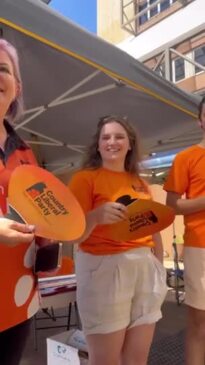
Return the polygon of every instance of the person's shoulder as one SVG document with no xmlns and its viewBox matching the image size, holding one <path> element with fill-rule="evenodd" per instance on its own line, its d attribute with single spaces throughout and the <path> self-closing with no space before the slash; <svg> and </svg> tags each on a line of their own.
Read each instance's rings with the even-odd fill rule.
<svg viewBox="0 0 205 365">
<path fill-rule="evenodd" d="M 83 169 L 80 169 L 74 172 L 72 178 L 78 179 L 89 180 L 95 179 L 96 176 L 98 172 L 98 169 L 85 168 L 81 168 Z"/>
<path fill-rule="evenodd" d="M 200 151 L 200 147 L 197 145 L 193 145 L 177 153 L 175 159 L 178 160 L 186 160 L 188 158 L 192 158 L 196 156 Z"/>
</svg>

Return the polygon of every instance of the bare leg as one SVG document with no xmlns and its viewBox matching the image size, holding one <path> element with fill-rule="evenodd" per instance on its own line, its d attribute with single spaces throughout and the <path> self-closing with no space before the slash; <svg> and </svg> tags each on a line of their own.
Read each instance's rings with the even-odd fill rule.
<svg viewBox="0 0 205 365">
<path fill-rule="evenodd" d="M 186 365 L 204 365 L 205 363 L 205 312 L 204 310 L 200 310 L 190 307 L 188 307 L 188 323 L 186 339 Z"/>
<path fill-rule="evenodd" d="M 127 331 L 125 337 L 122 353 L 121 361 L 121 365 L 146 365 L 147 363 L 149 352 L 153 337 L 155 328 L 155 323 L 153 324 L 143 325 L 134 327 L 128 330 Z"/>
<path fill-rule="evenodd" d="M 120 355 L 122 348 L 125 336 L 125 329 L 107 334 L 99 334 L 87 335 L 86 340 L 88 345 L 89 361 L 89 365 L 119 365 L 120 359 Z"/>
</svg>

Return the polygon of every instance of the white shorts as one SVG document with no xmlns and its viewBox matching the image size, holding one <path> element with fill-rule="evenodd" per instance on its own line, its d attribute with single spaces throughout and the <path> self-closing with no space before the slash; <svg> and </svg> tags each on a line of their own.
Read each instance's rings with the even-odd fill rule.
<svg viewBox="0 0 205 365">
<path fill-rule="evenodd" d="M 166 278 L 166 271 L 164 267 L 152 253 L 149 248 L 137 248 L 123 253 L 110 255 L 94 255 L 79 251 L 76 256 L 77 294 L 78 307 L 84 331 L 86 335 L 91 334 L 104 334 L 114 332 L 126 328 L 130 328 L 139 325 L 155 323 L 161 318 L 161 306 L 167 293 Z"/>
<path fill-rule="evenodd" d="M 197 309 L 201 310 L 205 310 L 205 248 L 191 247 L 185 247 L 184 252 L 184 264 L 185 272 L 184 270 L 185 290 L 185 303 L 190 306 Z"/>
</svg>

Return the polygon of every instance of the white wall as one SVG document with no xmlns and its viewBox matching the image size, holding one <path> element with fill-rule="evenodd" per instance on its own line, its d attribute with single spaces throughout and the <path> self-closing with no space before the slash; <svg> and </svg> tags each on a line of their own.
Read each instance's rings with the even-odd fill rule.
<svg viewBox="0 0 205 365">
<path fill-rule="evenodd" d="M 160 22 L 140 34 L 136 37 L 131 37 L 120 43 L 117 46 L 122 49 L 135 58 L 139 58 L 144 56 L 168 43 L 192 30 L 196 29 L 204 25 L 205 29 L 205 0 L 196 0 L 169 16 Z"/>
<path fill-rule="evenodd" d="M 111 43 L 116 44 L 129 37 L 130 33 L 121 28 L 121 21 L 120 17 L 121 9 L 121 4 L 119 0 L 97 0 L 97 34 L 104 39 Z M 126 12 L 129 18 L 132 18 L 134 15 L 134 6 L 135 5 L 131 4 L 126 8 Z M 126 0 L 127 2 L 131 0 Z"/>
</svg>

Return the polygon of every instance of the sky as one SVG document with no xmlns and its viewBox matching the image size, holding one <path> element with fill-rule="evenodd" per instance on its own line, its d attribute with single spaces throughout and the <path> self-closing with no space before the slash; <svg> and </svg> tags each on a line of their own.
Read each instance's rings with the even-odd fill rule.
<svg viewBox="0 0 205 365">
<path fill-rule="evenodd" d="M 90 31 L 96 33 L 96 4 L 97 0 L 51 0 L 49 6 L 56 10 L 76 23 Z"/>
</svg>

